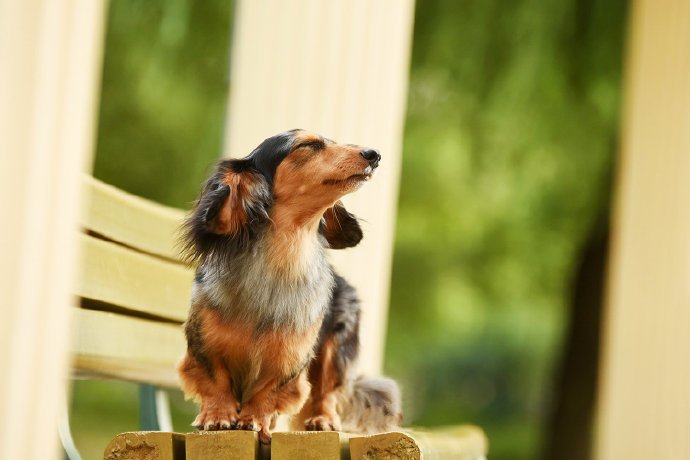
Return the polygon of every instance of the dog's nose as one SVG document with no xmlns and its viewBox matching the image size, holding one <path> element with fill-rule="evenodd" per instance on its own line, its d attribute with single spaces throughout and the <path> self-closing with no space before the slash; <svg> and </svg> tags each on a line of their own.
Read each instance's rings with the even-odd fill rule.
<svg viewBox="0 0 690 460">
<path fill-rule="evenodd" d="M 381 159 L 381 155 L 377 150 L 373 149 L 363 149 L 360 153 L 363 158 L 369 162 L 372 167 L 377 167 Z"/>
</svg>

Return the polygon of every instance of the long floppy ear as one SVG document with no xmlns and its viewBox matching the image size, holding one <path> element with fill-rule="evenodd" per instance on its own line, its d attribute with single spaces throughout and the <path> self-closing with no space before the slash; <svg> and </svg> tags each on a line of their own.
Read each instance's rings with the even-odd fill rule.
<svg viewBox="0 0 690 460">
<path fill-rule="evenodd" d="M 270 187 L 262 174 L 252 169 L 247 163 L 240 160 L 227 160 L 220 163 L 216 172 L 208 179 L 194 208 L 183 224 L 182 253 L 189 263 L 202 260 L 210 253 L 221 251 L 227 252 L 251 239 L 268 219 L 268 208 L 271 203 Z"/>
<path fill-rule="evenodd" d="M 342 202 L 338 201 L 331 207 L 327 209 L 323 216 L 320 227 L 320 231 L 328 243 L 330 249 L 343 249 L 353 247 L 359 243 L 363 237 L 363 233 L 356 217 L 345 209 Z"/>
</svg>

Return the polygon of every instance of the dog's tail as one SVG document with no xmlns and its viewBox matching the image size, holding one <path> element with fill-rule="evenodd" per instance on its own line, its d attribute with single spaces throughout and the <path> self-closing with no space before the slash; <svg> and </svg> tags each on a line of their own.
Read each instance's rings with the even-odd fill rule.
<svg viewBox="0 0 690 460">
<path fill-rule="evenodd" d="M 350 382 L 348 390 L 342 393 L 339 403 L 338 412 L 341 416 L 342 428 L 345 432 L 360 433 L 366 434 L 392 431 L 399 427 L 402 422 L 401 400 L 399 387 L 395 381 L 391 379 L 380 377 L 360 377 Z"/>
</svg>

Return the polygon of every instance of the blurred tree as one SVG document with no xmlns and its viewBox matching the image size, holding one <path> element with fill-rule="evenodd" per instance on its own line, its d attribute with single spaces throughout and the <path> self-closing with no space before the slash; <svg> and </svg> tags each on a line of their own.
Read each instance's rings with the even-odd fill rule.
<svg viewBox="0 0 690 460">
<path fill-rule="evenodd" d="M 389 325 L 387 370 L 405 382 L 410 422 L 427 425 L 473 421 L 487 428 L 493 458 L 527 459 L 537 456 L 552 393 L 554 365 L 567 323 L 569 284 L 593 222 L 608 202 L 608 184 L 618 124 L 621 61 L 626 1 L 572 0 L 475 1 L 419 0 L 417 8 Z"/>
<path fill-rule="evenodd" d="M 554 395 L 544 425 L 545 438 L 543 442 L 542 455 L 543 460 L 583 460 L 591 457 L 593 444 L 593 427 L 598 376 L 602 312 L 606 266 L 608 251 L 608 209 L 604 208 L 598 220 L 592 227 L 581 251 L 570 298 L 567 331 L 564 342 L 563 353 L 557 367 Z"/>
<path fill-rule="evenodd" d="M 188 208 L 195 197 L 210 165 L 220 156 L 226 102 L 232 2 L 218 0 L 199 2 L 188 0 L 173 0 L 161 1 L 113 0 L 109 9 L 94 176 L 138 195 L 169 205 Z"/>
</svg>

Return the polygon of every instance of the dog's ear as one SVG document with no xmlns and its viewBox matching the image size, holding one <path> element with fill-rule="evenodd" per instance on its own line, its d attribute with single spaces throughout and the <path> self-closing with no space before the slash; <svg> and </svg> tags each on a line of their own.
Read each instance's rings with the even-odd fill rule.
<svg viewBox="0 0 690 460">
<path fill-rule="evenodd" d="M 222 245 L 245 243 L 268 218 L 268 210 L 271 200 L 270 186 L 262 174 L 253 169 L 246 163 L 239 160 L 227 160 L 220 163 L 217 171 L 208 179 L 194 208 L 184 223 L 183 252 L 189 262 L 199 261 Z"/>
<path fill-rule="evenodd" d="M 231 193 L 231 188 L 229 184 L 225 183 L 221 180 L 214 180 L 206 186 L 197 206 L 198 217 L 209 232 L 219 234 L 228 233 L 228 229 L 232 226 L 239 229 L 240 223 L 238 218 L 234 217 L 235 213 L 231 213 L 229 207 L 229 200 Z"/>
<path fill-rule="evenodd" d="M 328 243 L 330 249 L 343 249 L 353 247 L 359 243 L 363 237 L 363 233 L 356 217 L 345 209 L 342 202 L 338 201 L 324 213 L 320 226 L 320 231 Z"/>
<path fill-rule="evenodd" d="M 197 210 L 199 217 L 209 232 L 221 235 L 236 236 L 246 232 L 257 217 L 267 217 L 268 196 L 268 185 L 261 174 L 249 170 L 239 171 L 229 169 L 222 172 L 210 180 L 198 203 Z"/>
</svg>

